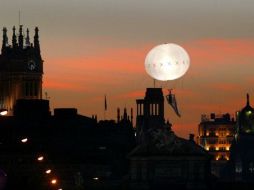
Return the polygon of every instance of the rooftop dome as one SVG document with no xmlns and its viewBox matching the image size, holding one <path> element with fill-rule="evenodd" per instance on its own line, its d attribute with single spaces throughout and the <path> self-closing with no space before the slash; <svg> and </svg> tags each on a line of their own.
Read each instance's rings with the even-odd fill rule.
<svg viewBox="0 0 254 190">
<path fill-rule="evenodd" d="M 254 134 L 254 109 L 250 106 L 249 95 L 248 93 L 247 95 L 246 102 L 246 106 L 239 112 L 238 117 L 238 129 L 239 133 L 244 134 Z"/>
</svg>

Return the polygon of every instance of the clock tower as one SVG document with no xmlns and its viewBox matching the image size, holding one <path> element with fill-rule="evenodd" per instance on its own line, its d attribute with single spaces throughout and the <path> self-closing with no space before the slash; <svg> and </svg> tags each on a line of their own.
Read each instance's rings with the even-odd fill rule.
<svg viewBox="0 0 254 190">
<path fill-rule="evenodd" d="M 12 115 L 13 108 L 17 99 L 42 99 L 42 85 L 43 65 L 43 61 L 40 54 L 39 31 L 37 26 L 35 29 L 34 38 L 33 43 L 30 42 L 29 29 L 25 30 L 25 36 L 21 24 L 19 27 L 18 36 L 16 33 L 16 29 L 14 25 L 12 32 L 12 41 L 10 45 L 8 41 L 7 29 L 4 26 L 3 30 L 2 47 L 0 57 L 0 109 L 7 109 L 8 113 Z"/>
</svg>

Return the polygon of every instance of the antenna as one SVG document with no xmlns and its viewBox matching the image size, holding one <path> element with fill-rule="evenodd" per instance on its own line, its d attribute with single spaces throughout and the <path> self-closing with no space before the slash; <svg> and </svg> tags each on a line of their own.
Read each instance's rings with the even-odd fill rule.
<svg viewBox="0 0 254 190">
<path fill-rule="evenodd" d="M 18 20 L 19 24 L 18 22 L 19 26 L 18 24 L 19 27 L 21 23 L 21 10 L 19 8 L 19 16 Z"/>
</svg>

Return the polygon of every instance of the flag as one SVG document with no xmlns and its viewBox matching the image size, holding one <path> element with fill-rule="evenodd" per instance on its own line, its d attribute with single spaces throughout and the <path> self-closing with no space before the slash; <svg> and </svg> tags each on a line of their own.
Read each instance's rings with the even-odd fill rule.
<svg viewBox="0 0 254 190">
<path fill-rule="evenodd" d="M 105 94 L 104 107 L 105 112 L 107 109 L 107 101 L 106 96 Z"/>
<path fill-rule="evenodd" d="M 169 90 L 169 95 L 166 96 L 166 98 L 168 102 L 174 110 L 178 117 L 182 117 L 181 116 L 178 110 L 176 99 L 175 95 L 171 93 L 171 90 Z"/>
</svg>

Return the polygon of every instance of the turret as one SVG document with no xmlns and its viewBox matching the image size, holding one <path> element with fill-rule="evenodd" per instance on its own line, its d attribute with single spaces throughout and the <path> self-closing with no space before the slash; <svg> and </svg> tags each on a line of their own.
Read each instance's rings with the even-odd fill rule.
<svg viewBox="0 0 254 190">
<path fill-rule="evenodd" d="M 40 51 L 39 36 L 39 30 L 37 26 L 35 29 L 34 41 L 34 45 L 35 51 L 38 55 L 40 55 Z"/>
<path fill-rule="evenodd" d="M 238 125 L 238 132 L 241 134 L 254 134 L 254 110 L 250 105 L 249 94 L 247 94 L 246 97 L 246 105 L 239 113 L 237 117 Z"/>
<path fill-rule="evenodd" d="M 14 25 L 13 27 L 13 31 L 12 40 L 12 44 L 13 48 L 17 47 L 17 39 L 15 31 L 16 29 Z"/>
<path fill-rule="evenodd" d="M 125 120 L 129 119 L 127 117 L 127 110 L 125 106 L 124 110 L 123 119 Z"/>
<path fill-rule="evenodd" d="M 19 35 L 18 39 L 19 43 L 19 48 L 22 49 L 23 49 L 23 32 L 22 27 L 24 26 L 20 25 L 19 30 Z"/>
<path fill-rule="evenodd" d="M 7 30 L 5 26 L 3 29 L 3 34 L 2 47 L 2 54 L 4 52 L 8 44 Z"/>
<path fill-rule="evenodd" d="M 30 42 L 29 31 L 28 27 L 26 33 L 27 33 L 26 37 L 25 42 L 26 47 L 29 47 L 31 45 Z"/>
<path fill-rule="evenodd" d="M 246 99 L 246 106 L 250 106 L 249 99 L 249 94 L 247 92 Z"/>
</svg>

